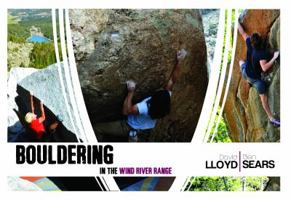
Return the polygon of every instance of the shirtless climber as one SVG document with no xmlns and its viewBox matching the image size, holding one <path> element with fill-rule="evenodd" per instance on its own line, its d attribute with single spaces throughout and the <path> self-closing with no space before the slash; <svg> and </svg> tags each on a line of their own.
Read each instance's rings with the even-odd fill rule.
<svg viewBox="0 0 291 200">
<path fill-rule="evenodd" d="M 279 55 L 279 51 L 275 51 L 273 55 L 270 54 L 264 46 L 262 37 L 258 33 L 254 33 L 250 36 L 245 32 L 241 24 L 238 22 L 238 28 L 239 32 L 245 41 L 247 46 L 247 57 L 246 61 L 242 60 L 239 61 L 240 69 L 241 69 L 242 77 L 246 80 L 253 86 L 254 86 L 259 94 L 263 107 L 269 119 L 270 123 L 276 126 L 280 126 L 280 121 L 274 117 L 272 113 L 268 104 L 268 98 L 266 94 L 266 84 L 261 78 L 261 73 L 269 70 Z"/>
<path fill-rule="evenodd" d="M 122 112 L 125 117 L 126 115 L 126 120 L 121 120 L 110 122 L 94 124 L 94 128 L 97 139 L 102 142 L 105 135 L 109 135 L 114 136 L 121 136 L 128 137 L 129 141 L 136 142 L 138 141 L 138 134 L 139 130 L 152 129 L 155 127 L 157 120 L 165 116 L 170 113 L 171 101 L 170 96 L 171 98 L 172 89 L 178 78 L 180 72 L 181 64 L 187 54 L 187 52 L 183 49 L 177 52 L 177 63 L 174 68 L 172 72 L 169 80 L 164 90 L 160 90 L 156 92 L 151 96 L 142 100 L 142 101 L 136 104 L 133 104 L 132 101 L 134 94 L 136 83 L 131 80 L 127 81 L 127 87 L 128 93 L 124 101 L 123 106 Z"/>
</svg>

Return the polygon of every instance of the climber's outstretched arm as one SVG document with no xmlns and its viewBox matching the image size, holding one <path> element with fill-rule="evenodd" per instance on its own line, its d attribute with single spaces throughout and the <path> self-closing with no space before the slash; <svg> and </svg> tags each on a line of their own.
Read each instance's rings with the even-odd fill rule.
<svg viewBox="0 0 291 200">
<path fill-rule="evenodd" d="M 41 100 L 40 107 L 42 115 L 39 119 L 39 121 L 40 123 L 44 122 L 46 117 L 45 114 L 43 103 Z"/>
<path fill-rule="evenodd" d="M 177 52 L 177 63 L 173 69 L 168 82 L 167 83 L 166 87 L 165 88 L 166 90 L 171 91 L 172 91 L 173 87 L 176 82 L 178 78 L 180 73 L 181 63 L 183 59 L 184 59 L 187 54 L 187 52 L 183 49 Z"/>
<path fill-rule="evenodd" d="M 34 107 L 33 97 L 33 93 L 31 90 L 30 92 L 30 99 L 31 107 L 31 111 L 33 114 L 35 110 Z"/>
<path fill-rule="evenodd" d="M 123 105 L 123 109 L 122 111 L 123 115 L 135 114 L 139 114 L 138 110 L 137 105 L 133 105 L 132 103 L 132 99 L 134 94 L 135 87 L 135 83 L 134 82 L 130 80 L 131 81 L 127 81 L 127 85 L 128 93 L 124 101 Z"/>
<path fill-rule="evenodd" d="M 172 72 L 169 80 L 165 88 L 166 90 L 171 91 L 172 91 L 173 87 L 177 80 L 180 73 L 181 63 L 180 59 L 179 61 L 178 59 L 177 63 L 174 68 Z"/>
<path fill-rule="evenodd" d="M 245 31 L 239 21 L 238 26 L 238 30 L 240 34 L 243 38 L 245 41 L 249 36 Z"/>
</svg>

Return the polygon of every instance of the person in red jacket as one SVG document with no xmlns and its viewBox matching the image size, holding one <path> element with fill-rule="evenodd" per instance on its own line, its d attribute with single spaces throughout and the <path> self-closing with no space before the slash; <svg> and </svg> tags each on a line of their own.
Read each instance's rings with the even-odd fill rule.
<svg viewBox="0 0 291 200">
<path fill-rule="evenodd" d="M 52 133 L 54 133 L 59 124 L 59 119 L 55 122 L 49 126 L 48 131 L 50 133 L 47 133 L 44 123 L 46 117 L 43 104 L 42 100 L 40 103 L 41 115 L 39 119 L 35 113 L 35 111 L 33 99 L 33 94 L 34 93 L 30 92 L 30 98 L 31 108 L 31 112 L 28 112 L 25 116 L 25 120 L 29 125 L 29 126 L 33 133 L 35 133 L 35 134 L 37 141 L 49 141 Z"/>
<path fill-rule="evenodd" d="M 41 114 L 42 112 L 41 117 L 38 118 L 36 114 L 35 113 L 34 103 L 33 100 L 33 95 L 31 91 L 30 94 L 30 98 L 31 108 L 31 112 L 28 112 L 25 116 L 25 120 L 29 125 L 29 126 L 34 133 L 36 134 L 36 138 L 39 140 L 41 140 L 46 131 L 44 124 L 44 122 L 46 118 L 43 105 L 43 104 L 42 100 L 40 104 Z"/>
</svg>

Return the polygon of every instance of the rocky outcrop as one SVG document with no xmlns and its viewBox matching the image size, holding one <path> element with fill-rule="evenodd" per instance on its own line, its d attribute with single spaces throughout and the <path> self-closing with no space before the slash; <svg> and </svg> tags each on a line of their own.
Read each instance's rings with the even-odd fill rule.
<svg viewBox="0 0 291 200">
<path fill-rule="evenodd" d="M 216 43 L 219 19 L 220 11 L 219 9 L 202 9 L 201 12 L 203 21 L 203 25 L 206 43 L 208 55 L 208 58 L 211 62 L 213 59 L 215 48 Z"/>
<path fill-rule="evenodd" d="M 219 9 L 201 9 L 200 12 L 202 16 L 203 26 L 206 43 L 207 49 L 207 55 L 208 63 L 207 67 L 208 73 L 208 78 L 210 75 L 211 71 L 211 67 L 213 60 L 216 43 L 218 27 L 220 11 Z"/>
<path fill-rule="evenodd" d="M 69 116 L 69 112 L 72 112 L 72 106 L 67 107 L 64 97 L 66 94 L 62 90 L 58 69 L 58 65 L 54 64 L 44 69 L 39 70 L 32 68 L 13 67 L 9 74 L 7 85 L 8 85 L 8 141 L 13 140 L 13 138 L 22 133 L 27 132 L 26 125 L 22 120 L 27 112 L 31 112 L 30 99 L 29 91 L 33 91 L 34 97 L 35 113 L 39 116 L 41 115 L 40 108 L 40 99 L 44 102 L 46 116 L 45 125 L 47 127 L 56 120 L 56 116 L 59 115 L 63 121 L 59 126 L 56 133 L 54 133 L 54 140 L 58 142 L 76 142 L 77 140 L 76 136 L 74 133 L 76 129 L 74 128 L 76 123 L 74 120 L 77 116 L 73 119 Z M 61 62 L 60 66 L 62 69 L 63 65 Z"/>
<path fill-rule="evenodd" d="M 232 79 L 229 90 L 228 98 L 224 109 L 225 119 L 230 132 L 230 136 L 233 142 L 277 142 L 280 138 L 280 128 L 277 128 L 270 124 L 262 106 L 259 96 L 255 88 L 249 86 L 249 85 L 246 81 L 242 79 L 239 67 L 239 60 L 246 58 L 246 45 L 239 33 L 236 45 L 234 66 L 233 67 Z M 247 10 L 241 17 L 242 24 L 249 35 L 255 32 L 260 33 L 263 37 L 268 39 L 270 46 L 274 49 L 280 49 L 280 10 Z M 280 66 L 279 61 L 269 70 L 268 74 L 265 74 L 265 79 L 268 85 L 267 92 L 270 107 L 272 112 L 279 118 L 280 116 Z"/>
<path fill-rule="evenodd" d="M 172 111 L 170 115 L 159 121 L 157 127 L 153 130 L 149 140 L 154 141 L 191 141 L 201 110 L 208 82 L 207 77 L 206 56 L 207 56 L 201 18 L 198 10 L 78 10 L 70 10 L 70 19 L 75 56 L 81 85 L 88 112 L 92 123 L 116 119 L 120 117 L 122 105 L 126 92 L 125 80 L 132 79 L 137 82 L 135 101 L 139 101 L 143 98 L 164 87 L 176 62 L 176 51 L 181 48 L 185 48 L 189 53 L 184 62 L 180 78 L 174 88 L 172 98 Z"/>
<path fill-rule="evenodd" d="M 8 42 L 7 48 L 8 46 L 8 54 L 7 52 L 8 57 L 7 60 L 9 69 L 16 66 L 29 67 L 30 62 L 30 58 L 29 55 L 33 48 L 33 44 L 29 43 L 20 43 Z"/>
</svg>

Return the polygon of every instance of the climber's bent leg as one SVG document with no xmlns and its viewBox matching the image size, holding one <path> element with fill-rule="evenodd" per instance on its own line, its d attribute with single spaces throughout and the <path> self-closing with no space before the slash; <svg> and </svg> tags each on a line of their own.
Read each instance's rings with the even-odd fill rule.
<svg viewBox="0 0 291 200">
<path fill-rule="evenodd" d="M 262 103 L 262 105 L 268 117 L 270 122 L 274 125 L 276 126 L 280 126 L 280 120 L 274 118 L 274 117 L 269 106 L 268 102 L 268 98 L 266 94 L 266 85 L 264 81 L 259 79 L 254 80 L 253 78 L 252 83 L 258 92 Z"/>
<path fill-rule="evenodd" d="M 242 67 L 242 65 L 246 63 L 244 60 L 240 60 L 239 62 L 239 66 Z"/>
<path fill-rule="evenodd" d="M 240 69 L 243 79 L 247 80 L 245 79 L 247 79 L 246 68 L 247 66 L 245 61 L 241 60 L 239 62 Z"/>
<path fill-rule="evenodd" d="M 94 131 L 98 141 L 103 141 L 103 138 L 106 136 L 111 136 L 124 137 L 128 137 L 128 133 L 130 129 L 125 120 L 119 120 L 117 121 L 110 122 L 98 123 L 93 125 Z"/>
</svg>

